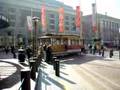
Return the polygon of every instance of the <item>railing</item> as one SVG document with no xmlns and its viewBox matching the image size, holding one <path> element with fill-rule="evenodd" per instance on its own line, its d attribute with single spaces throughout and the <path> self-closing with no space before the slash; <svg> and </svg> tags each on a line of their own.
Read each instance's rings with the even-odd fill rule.
<svg viewBox="0 0 120 90">
<path fill-rule="evenodd" d="M 25 79 L 22 79 L 20 87 L 17 89 L 20 90 L 22 86 Z"/>
<path fill-rule="evenodd" d="M 40 63 L 36 61 L 39 61 L 37 59 L 39 58 L 35 57 L 35 58 L 31 58 L 29 61 L 28 59 L 29 63 L 28 61 L 29 65 L 28 68 L 22 69 L 21 72 L 21 83 L 19 88 L 17 89 L 20 90 L 31 90 L 30 82 L 30 78 L 34 80 L 36 80 L 36 74 L 38 67 L 37 63 Z"/>
</svg>

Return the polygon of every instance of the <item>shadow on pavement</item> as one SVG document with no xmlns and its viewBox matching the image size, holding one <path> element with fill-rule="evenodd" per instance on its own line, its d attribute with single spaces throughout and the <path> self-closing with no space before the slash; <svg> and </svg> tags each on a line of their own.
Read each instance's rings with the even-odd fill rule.
<svg viewBox="0 0 120 90">
<path fill-rule="evenodd" d="M 11 66 L 16 67 L 16 71 L 12 73 L 10 74 L 12 75 L 6 74 L 9 76 L 5 78 L 1 78 L 0 83 L 0 90 L 2 89 L 9 88 L 10 88 L 16 84 L 20 81 L 20 70 L 23 68 L 18 65 L 14 63 L 6 61 L 0 61 L 0 63 L 4 63 L 4 66 L 2 67 L 1 65 L 0 68 L 3 67 L 1 68 L 8 69 L 6 68 L 8 64 L 13 65 Z M 1 74 L 2 72 L 4 71 L 1 72 L 0 73 Z M 6 64 L 6 65 L 5 66 L 5 64 Z M 7 73 L 6 71 L 8 70 L 5 71 Z M 1 76 L 2 75 L 0 75 L 0 76 Z M 3 76 L 4 76 L 4 75 L 3 74 Z"/>
<path fill-rule="evenodd" d="M 70 75 L 61 71 L 59 72 L 65 75 Z"/>
<path fill-rule="evenodd" d="M 103 60 L 103 57 L 93 56 L 89 56 L 81 55 L 77 56 L 79 55 L 71 55 L 73 56 L 69 56 L 62 58 L 60 58 L 61 63 L 68 64 L 72 64 L 70 65 L 75 64 L 81 64 L 92 61 L 97 60 Z"/>
<path fill-rule="evenodd" d="M 72 81 L 61 76 L 60 77 L 60 78 L 72 84 L 76 84 L 76 83 Z"/>
<path fill-rule="evenodd" d="M 118 66 L 106 65 L 102 64 L 104 65 L 100 64 L 94 63 L 87 63 L 87 64 L 96 66 L 99 67 L 97 66 L 102 67 L 103 67 L 115 69 L 120 69 L 120 66 Z"/>
<path fill-rule="evenodd" d="M 49 77 L 47 73 L 43 72 L 43 76 L 45 76 L 44 81 L 46 77 L 46 80 L 48 80 L 47 83 L 49 81 L 50 82 L 57 86 L 63 90 L 65 90 L 65 89 L 64 85 L 63 85 L 54 79 L 50 77 Z M 50 85 L 49 83 L 48 85 Z"/>
</svg>

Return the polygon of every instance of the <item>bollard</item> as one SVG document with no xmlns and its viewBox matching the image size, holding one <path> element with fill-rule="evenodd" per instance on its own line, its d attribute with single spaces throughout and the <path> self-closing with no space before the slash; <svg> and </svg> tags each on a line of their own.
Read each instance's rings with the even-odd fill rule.
<svg viewBox="0 0 120 90">
<path fill-rule="evenodd" d="M 24 49 L 19 49 L 18 52 L 18 58 L 19 62 L 24 62 L 25 60 L 25 53 Z"/>
<path fill-rule="evenodd" d="M 21 81 L 23 81 L 23 82 L 21 86 L 21 90 L 31 90 L 30 85 L 30 69 L 22 69 L 21 72 Z"/>
<path fill-rule="evenodd" d="M 53 68 L 55 71 L 55 61 L 57 58 L 58 57 L 53 57 Z"/>
<path fill-rule="evenodd" d="M 30 65 L 31 71 L 30 75 L 31 73 L 31 77 L 34 81 L 36 78 L 36 61 L 34 60 L 30 60 Z"/>
<path fill-rule="evenodd" d="M 39 67 L 41 63 L 42 59 L 41 61 L 42 57 L 39 55 L 38 57 L 34 58 L 36 62 L 36 72 L 38 72 L 39 71 Z"/>
<path fill-rule="evenodd" d="M 60 69 L 59 65 L 60 67 L 59 62 L 59 60 L 55 60 L 55 75 L 59 77 L 60 76 L 60 72 L 59 67 Z"/>
</svg>

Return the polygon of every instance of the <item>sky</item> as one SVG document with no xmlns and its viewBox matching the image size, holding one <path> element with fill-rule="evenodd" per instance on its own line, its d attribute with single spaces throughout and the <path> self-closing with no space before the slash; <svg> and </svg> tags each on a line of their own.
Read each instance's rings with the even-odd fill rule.
<svg viewBox="0 0 120 90">
<path fill-rule="evenodd" d="M 80 4 L 81 10 L 83 13 L 83 15 L 87 15 L 92 13 L 92 3 L 95 3 L 96 1 L 97 8 L 97 12 L 103 14 L 107 13 L 108 16 L 113 16 L 111 17 L 119 18 L 120 20 L 120 9 L 119 11 L 120 7 L 120 0 L 57 0 L 60 1 L 66 4 L 67 5 L 72 6 L 75 10 L 75 8 L 78 4 L 79 6 Z"/>
</svg>

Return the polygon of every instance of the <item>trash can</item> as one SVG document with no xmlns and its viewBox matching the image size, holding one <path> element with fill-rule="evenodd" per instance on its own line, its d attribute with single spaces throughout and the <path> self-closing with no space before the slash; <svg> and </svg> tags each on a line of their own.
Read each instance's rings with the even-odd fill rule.
<svg viewBox="0 0 120 90">
<path fill-rule="evenodd" d="M 25 60 L 25 50 L 23 49 L 19 49 L 18 52 L 18 58 L 19 62 L 24 62 Z"/>
</svg>

